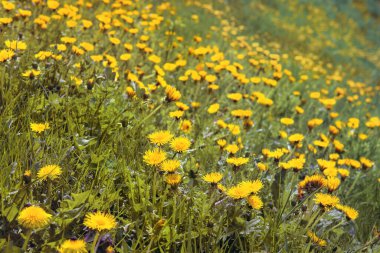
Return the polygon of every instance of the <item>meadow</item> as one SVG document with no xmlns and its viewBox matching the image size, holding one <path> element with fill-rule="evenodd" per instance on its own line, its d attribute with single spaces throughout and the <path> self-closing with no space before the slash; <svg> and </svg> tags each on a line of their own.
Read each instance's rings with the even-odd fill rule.
<svg viewBox="0 0 380 253">
<path fill-rule="evenodd" d="M 61 253 L 166 252 L 196 253 L 203 252 L 380 252 L 380 98 L 380 8 L 376 1 L 262 0 L 45 0 L 2 0 L 0 6 L 0 204 L 0 251 L 6 253 L 31 252 Z"/>
</svg>

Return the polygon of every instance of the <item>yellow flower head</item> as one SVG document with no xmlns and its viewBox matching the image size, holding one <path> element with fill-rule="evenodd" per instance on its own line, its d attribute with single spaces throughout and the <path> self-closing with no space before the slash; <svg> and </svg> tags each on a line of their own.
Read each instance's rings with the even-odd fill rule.
<svg viewBox="0 0 380 253">
<path fill-rule="evenodd" d="M 173 133 L 172 135 L 170 131 L 158 131 L 151 133 L 148 137 L 151 143 L 155 144 L 159 146 L 163 145 L 167 143 L 173 138 Z"/>
<path fill-rule="evenodd" d="M 84 240 L 68 239 L 70 240 L 65 240 L 58 249 L 58 252 L 61 253 L 86 253 L 88 252 L 86 248 L 86 243 Z"/>
<path fill-rule="evenodd" d="M 49 123 L 30 123 L 30 127 L 33 132 L 41 133 L 48 129 L 50 129 Z"/>
<path fill-rule="evenodd" d="M 182 179 L 181 175 L 177 174 L 169 174 L 165 176 L 165 182 L 169 184 L 170 185 L 174 186 L 179 184 L 180 183 Z"/>
<path fill-rule="evenodd" d="M 259 192 L 263 187 L 263 183 L 259 180 L 255 180 L 253 181 L 244 181 L 239 184 L 239 186 L 245 189 L 251 194 L 251 193 L 255 193 L 255 194 Z"/>
<path fill-rule="evenodd" d="M 336 208 L 344 213 L 345 213 L 346 217 L 351 220 L 355 220 L 359 215 L 358 211 L 351 207 L 343 205 L 338 204 L 337 203 Z"/>
<path fill-rule="evenodd" d="M 161 171 L 172 172 L 176 171 L 180 166 L 180 161 L 178 160 L 166 160 L 161 163 L 160 168 Z"/>
<path fill-rule="evenodd" d="M 316 193 L 315 195 L 314 202 L 315 200 L 316 204 L 319 204 L 326 208 L 331 208 L 336 206 L 340 202 L 339 197 L 328 194 L 320 193 Z"/>
<path fill-rule="evenodd" d="M 48 179 L 53 180 L 57 178 L 62 174 L 62 170 L 60 166 L 56 165 L 48 165 L 43 167 L 38 171 L 37 176 L 38 178 L 42 180 L 46 180 Z"/>
<path fill-rule="evenodd" d="M 170 145 L 173 151 L 178 152 L 183 152 L 189 149 L 191 143 L 189 139 L 185 137 L 176 137 L 178 138 L 174 138 L 171 142 Z"/>
<path fill-rule="evenodd" d="M 104 230 L 110 230 L 115 228 L 117 224 L 114 216 L 110 214 L 104 213 L 98 211 L 94 213 L 87 213 L 85 217 L 84 222 L 83 224 L 87 227 L 93 230 L 103 231 Z"/>
<path fill-rule="evenodd" d="M 213 173 L 209 173 L 203 176 L 203 180 L 209 183 L 215 184 L 221 181 L 223 177 L 222 173 L 216 172 L 211 172 Z"/>
<path fill-rule="evenodd" d="M 250 206 L 254 209 L 258 210 L 262 208 L 263 206 L 263 202 L 259 196 L 255 195 L 252 195 L 248 197 L 247 200 Z"/>
<path fill-rule="evenodd" d="M 150 150 L 146 151 L 143 157 L 143 159 L 146 164 L 156 166 L 163 162 L 165 159 L 166 161 L 166 152 L 159 149 L 153 149 L 155 150 Z"/>
<path fill-rule="evenodd" d="M 44 211 L 45 210 L 40 207 L 36 206 L 30 206 L 23 209 L 22 209 L 17 219 L 19 224 L 28 229 L 37 229 L 42 228 L 46 226 L 50 223 L 50 220 L 52 215 Z"/>
<path fill-rule="evenodd" d="M 248 190 L 248 187 L 240 186 L 242 185 L 236 185 L 238 186 L 234 186 L 227 190 L 227 195 L 232 198 L 235 199 L 240 199 L 245 198 L 249 196 L 251 192 L 249 188 Z"/>
</svg>

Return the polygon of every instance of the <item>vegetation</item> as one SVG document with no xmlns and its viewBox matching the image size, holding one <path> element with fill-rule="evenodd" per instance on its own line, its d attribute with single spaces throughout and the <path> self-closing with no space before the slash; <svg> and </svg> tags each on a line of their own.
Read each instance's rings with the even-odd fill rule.
<svg viewBox="0 0 380 253">
<path fill-rule="evenodd" d="M 3 0 L 0 6 L 0 142 L 1 194 L 0 243 L 1 252 L 62 252 L 67 253 L 108 252 L 380 252 L 380 173 L 377 166 L 380 160 L 379 41 L 379 12 L 374 1 L 273 1 L 113 0 L 39 0 L 23 1 Z"/>
</svg>

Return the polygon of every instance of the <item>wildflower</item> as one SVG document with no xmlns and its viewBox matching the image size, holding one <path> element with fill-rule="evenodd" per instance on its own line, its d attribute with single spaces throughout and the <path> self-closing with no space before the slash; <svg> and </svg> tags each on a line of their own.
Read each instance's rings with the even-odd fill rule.
<svg viewBox="0 0 380 253">
<path fill-rule="evenodd" d="M 176 171 L 180 166 L 181 165 L 179 160 L 166 160 L 161 163 L 160 168 L 161 171 L 172 172 Z"/>
<path fill-rule="evenodd" d="M 209 183 L 215 184 L 221 181 L 223 177 L 223 175 L 221 173 L 217 172 L 211 172 L 213 173 L 209 173 L 203 176 L 203 180 Z"/>
<path fill-rule="evenodd" d="M 252 195 L 248 197 L 247 200 L 249 204 L 253 209 L 260 210 L 263 206 L 263 202 L 259 196 L 256 195 Z"/>
<path fill-rule="evenodd" d="M 181 93 L 174 87 L 168 85 L 165 90 L 166 96 L 167 101 L 178 101 L 181 97 Z"/>
<path fill-rule="evenodd" d="M 359 215 L 358 211 L 351 207 L 343 205 L 338 204 L 337 203 L 336 208 L 344 213 L 345 213 L 346 217 L 350 220 L 355 220 Z"/>
<path fill-rule="evenodd" d="M 93 230 L 101 231 L 106 230 L 111 230 L 115 228 L 117 224 L 114 216 L 112 215 L 98 211 L 94 213 L 93 212 L 89 213 L 86 214 L 83 224 L 87 227 Z"/>
<path fill-rule="evenodd" d="M 240 183 L 239 182 L 239 186 L 247 190 L 250 194 L 253 193 L 257 194 L 263 187 L 263 183 L 259 180 L 255 180 L 253 181 L 244 181 Z"/>
<path fill-rule="evenodd" d="M 328 177 L 326 183 L 327 189 L 328 187 L 329 192 L 332 192 L 336 190 L 339 186 L 341 182 L 339 178 L 335 177 Z"/>
<path fill-rule="evenodd" d="M 218 103 L 214 103 L 216 104 L 212 104 L 208 109 L 207 112 L 210 114 L 214 114 L 219 110 L 220 106 Z"/>
<path fill-rule="evenodd" d="M 35 77 L 39 76 L 41 72 L 41 71 L 36 70 L 32 69 L 34 70 L 28 70 L 22 73 L 23 78 L 24 77 L 28 77 L 32 79 Z"/>
<path fill-rule="evenodd" d="M 151 143 L 156 144 L 156 145 L 161 146 L 167 143 L 173 138 L 173 133 L 172 135 L 170 131 L 158 131 L 151 133 L 148 137 Z"/>
<path fill-rule="evenodd" d="M 183 152 L 189 149 L 191 143 L 189 139 L 185 137 L 177 137 L 171 141 L 170 145 L 173 151 L 178 152 Z"/>
<path fill-rule="evenodd" d="M 27 44 L 26 43 L 22 41 L 18 41 L 14 40 L 13 41 L 7 40 L 5 42 L 6 47 L 13 50 L 26 50 L 27 46 Z"/>
<path fill-rule="evenodd" d="M 231 158 L 227 158 L 227 160 L 226 160 L 228 164 L 232 164 L 237 167 L 238 167 L 247 163 L 248 163 L 249 159 L 250 158 L 238 157 L 233 157 Z"/>
<path fill-rule="evenodd" d="M 307 233 L 308 237 L 315 243 L 322 247 L 325 247 L 327 244 L 328 243 L 324 240 L 320 238 L 313 232 L 309 230 Z"/>
<path fill-rule="evenodd" d="M 285 125 L 288 126 L 289 125 L 293 125 L 294 124 L 294 120 L 290 118 L 281 118 L 280 122 Z"/>
<path fill-rule="evenodd" d="M 42 228 L 48 225 L 50 222 L 52 215 L 45 212 L 45 210 L 40 207 L 31 205 L 33 206 L 24 207 L 26 208 L 22 209 L 17 219 L 18 223 L 24 227 L 28 229 L 37 229 Z"/>
<path fill-rule="evenodd" d="M 237 152 L 238 150 L 239 152 L 239 147 L 235 144 L 231 144 L 233 145 L 228 145 L 223 149 L 232 154 L 236 154 Z"/>
<path fill-rule="evenodd" d="M 178 110 L 176 111 L 174 111 L 169 113 L 169 117 L 177 119 L 179 119 L 183 116 L 184 112 L 185 111 Z"/>
<path fill-rule="evenodd" d="M 150 150 L 146 151 L 143 157 L 144 162 L 149 165 L 156 166 L 163 162 L 165 159 L 166 161 L 166 152 L 159 149 L 153 149 L 155 150 Z"/>
<path fill-rule="evenodd" d="M 58 249 L 58 252 L 61 253 L 86 253 L 88 252 L 86 248 L 86 243 L 84 240 L 72 239 L 68 239 L 70 240 L 65 240 Z"/>
<path fill-rule="evenodd" d="M 234 186 L 227 190 L 227 196 L 228 196 L 234 199 L 240 199 L 248 197 L 250 194 L 250 190 L 246 187 L 239 185 L 235 186 Z"/>
<path fill-rule="evenodd" d="M 56 165 L 48 165 L 41 168 L 40 169 L 37 174 L 37 177 L 42 180 L 46 180 L 48 179 L 53 180 L 57 178 L 62 174 L 62 170 L 60 166 Z"/>
<path fill-rule="evenodd" d="M 297 143 L 302 141 L 304 138 L 305 137 L 301 134 L 295 133 L 297 134 L 293 134 L 288 137 L 289 142 L 293 143 Z"/>
<path fill-rule="evenodd" d="M 258 167 L 260 171 L 264 171 L 268 170 L 268 167 L 263 163 L 259 162 L 257 165 L 257 167 Z"/>
<path fill-rule="evenodd" d="M 165 176 L 165 182 L 172 186 L 178 185 L 181 181 L 182 179 L 181 175 L 177 174 L 169 174 Z"/>
<path fill-rule="evenodd" d="M 185 133 L 189 133 L 191 131 L 192 125 L 191 121 L 187 120 L 184 120 L 180 122 L 180 127 L 179 125 L 180 130 L 181 130 Z"/>
<path fill-rule="evenodd" d="M 339 197 L 328 194 L 320 193 L 316 193 L 315 195 L 314 202 L 315 200 L 316 204 L 319 204 L 324 207 L 329 209 L 330 208 L 335 207 L 340 202 Z"/>
</svg>

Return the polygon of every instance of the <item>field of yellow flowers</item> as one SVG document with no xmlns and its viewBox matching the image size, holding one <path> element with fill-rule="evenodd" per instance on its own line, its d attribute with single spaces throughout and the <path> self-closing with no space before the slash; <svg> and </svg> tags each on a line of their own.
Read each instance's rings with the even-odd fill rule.
<svg viewBox="0 0 380 253">
<path fill-rule="evenodd" d="M 1 0 L 0 9 L 0 179 L 1 210 L 0 228 L 0 252 L 93 253 L 132 252 L 247 252 L 380 252 L 380 95 L 380 43 L 379 39 L 380 11 L 376 1 L 230 0 Z"/>
</svg>

